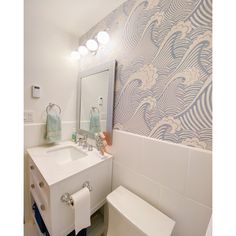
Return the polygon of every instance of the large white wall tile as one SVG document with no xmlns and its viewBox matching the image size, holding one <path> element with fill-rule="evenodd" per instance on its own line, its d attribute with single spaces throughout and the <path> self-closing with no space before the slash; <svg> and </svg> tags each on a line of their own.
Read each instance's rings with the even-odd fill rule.
<svg viewBox="0 0 236 236">
<path fill-rule="evenodd" d="M 24 147 L 26 148 L 35 146 L 42 145 L 46 143 L 45 136 L 46 128 L 46 124 L 44 123 L 34 123 L 30 124 L 25 124 L 24 127 Z M 75 126 L 76 126 L 76 122 L 74 121 L 69 121 L 65 122 L 64 120 L 61 125 L 62 128 L 61 137 L 62 140 L 67 140 L 71 138 L 72 131 Z"/>
<path fill-rule="evenodd" d="M 210 207 L 212 206 L 212 154 L 211 152 L 192 148 L 190 154 L 190 162 L 187 179 L 186 190 L 186 195 L 195 200 Z"/>
<path fill-rule="evenodd" d="M 121 185 L 125 187 L 141 197 L 152 205 L 158 208 L 159 204 L 160 190 L 160 186 L 156 183 L 144 176 L 140 175 L 137 173 L 126 167 L 115 162 L 113 162 L 113 184 L 112 186 L 113 190 L 119 186 Z"/>
<path fill-rule="evenodd" d="M 139 167 L 139 171 L 143 174 L 157 182 L 161 184 L 169 187 L 179 192 L 183 193 L 185 188 L 185 183 L 186 179 L 189 156 L 189 149 L 181 145 L 178 145 L 144 137 L 143 148 L 143 154 L 140 158 L 140 160 L 136 160 L 140 166 Z"/>
<path fill-rule="evenodd" d="M 30 147 L 36 146 L 37 145 L 41 145 L 45 143 L 45 138 L 44 140 L 46 126 L 44 125 L 46 124 L 25 124 L 24 127 L 24 146 L 25 148 Z"/>
<path fill-rule="evenodd" d="M 206 207 L 181 195 L 167 189 L 163 188 L 161 189 L 160 206 L 160 210 L 177 222 L 176 223 L 172 236 L 204 236 L 206 232 L 207 228 L 212 212 L 211 208 Z"/>
<path fill-rule="evenodd" d="M 121 131 L 114 131 L 113 134 L 113 144 L 112 153 L 114 156 L 114 160 L 117 162 L 121 163 L 127 167 L 128 167 L 134 170 L 137 170 L 137 166 L 139 166 L 139 161 L 143 155 L 142 153 L 143 147 L 142 148 L 143 143 L 143 139 L 142 136 L 137 135 Z"/>
<path fill-rule="evenodd" d="M 114 133 L 114 141 L 111 150 L 114 156 L 113 177 L 113 189 L 119 185 L 123 185 L 175 220 L 176 224 L 174 232 L 172 236 L 204 236 L 211 214 L 210 200 L 211 198 L 211 159 L 210 152 L 184 146 L 156 140 L 142 136 L 116 130 Z"/>
</svg>

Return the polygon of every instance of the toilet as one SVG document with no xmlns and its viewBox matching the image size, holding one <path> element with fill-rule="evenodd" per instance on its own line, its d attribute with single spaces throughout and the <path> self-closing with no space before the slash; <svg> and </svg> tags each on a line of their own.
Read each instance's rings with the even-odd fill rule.
<svg viewBox="0 0 236 236">
<path fill-rule="evenodd" d="M 112 192 L 106 197 L 108 204 L 108 229 L 107 236 L 170 236 L 173 230 L 175 223 L 174 221 L 164 214 L 139 197 L 122 186 L 120 186 Z"/>
</svg>

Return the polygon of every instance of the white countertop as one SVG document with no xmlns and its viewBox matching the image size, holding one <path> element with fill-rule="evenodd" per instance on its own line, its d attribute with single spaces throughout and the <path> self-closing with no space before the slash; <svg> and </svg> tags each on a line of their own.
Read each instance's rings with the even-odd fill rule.
<svg viewBox="0 0 236 236">
<path fill-rule="evenodd" d="M 76 144 L 70 141 L 62 142 L 54 145 L 45 145 L 27 149 L 27 151 L 33 161 L 43 176 L 45 180 L 49 186 L 54 184 L 65 179 L 86 169 L 98 164 L 111 158 L 113 156 L 106 153 L 103 157 L 94 147 L 92 151 L 88 151 L 80 147 Z M 86 156 L 62 165 L 57 164 L 52 156 L 53 155 L 48 155 L 48 151 L 52 151 L 59 148 L 68 147 L 66 146 L 74 147 L 79 150 L 87 154 Z"/>
</svg>

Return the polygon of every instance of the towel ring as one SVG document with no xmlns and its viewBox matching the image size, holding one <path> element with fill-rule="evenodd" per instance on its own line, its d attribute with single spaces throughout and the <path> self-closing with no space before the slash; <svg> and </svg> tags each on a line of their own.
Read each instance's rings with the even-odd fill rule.
<svg viewBox="0 0 236 236">
<path fill-rule="evenodd" d="M 98 110 L 96 111 L 100 112 L 98 107 L 96 107 L 92 106 L 90 110 L 90 112 L 93 111 Z"/>
<path fill-rule="evenodd" d="M 96 111 L 96 109 L 98 113 L 100 113 L 99 109 L 97 107 L 93 107 L 93 105 L 90 110 L 90 114 L 89 112 L 91 118 L 92 114 L 92 112 Z"/>
<path fill-rule="evenodd" d="M 46 108 L 47 115 L 48 113 L 54 106 L 58 108 L 59 112 L 60 115 L 61 113 L 61 109 L 59 105 L 53 103 L 49 103 L 49 104 Z"/>
</svg>

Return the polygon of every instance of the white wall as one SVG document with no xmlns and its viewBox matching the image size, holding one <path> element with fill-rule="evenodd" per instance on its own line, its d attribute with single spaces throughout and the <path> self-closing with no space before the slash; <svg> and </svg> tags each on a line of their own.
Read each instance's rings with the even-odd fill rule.
<svg viewBox="0 0 236 236">
<path fill-rule="evenodd" d="M 113 135 L 113 145 L 111 150 L 114 156 L 113 165 L 113 190 L 121 184 L 132 191 L 176 221 L 174 231 L 172 236 L 204 236 L 212 213 L 212 198 L 211 194 L 212 186 L 212 156 L 211 151 L 206 151 L 186 146 L 158 140 L 122 131 L 114 130 Z"/>
<path fill-rule="evenodd" d="M 35 0 L 25 0 L 25 43 L 24 48 L 25 52 L 24 59 L 24 97 L 25 111 L 33 111 L 33 122 L 24 125 L 25 134 L 24 135 L 24 146 L 25 148 L 39 145 L 45 143 L 44 139 L 46 114 L 45 109 L 49 102 L 57 103 L 61 108 L 62 112 L 62 139 L 69 139 L 74 126 L 75 128 L 76 110 L 76 95 L 77 73 L 78 63 L 70 59 L 70 53 L 77 44 L 77 39 L 74 35 L 70 34 L 59 27 L 45 17 L 45 10 L 41 1 Z M 30 218 L 30 210 L 29 199 L 28 182 L 27 155 L 25 155 L 25 199 L 25 212 L 24 217 L 27 222 Z M 31 85 L 39 85 L 41 88 L 41 98 L 35 99 L 31 97 Z"/>
<path fill-rule="evenodd" d="M 54 102 L 61 106 L 62 110 L 62 120 L 69 121 L 75 120 L 75 103 L 77 72 L 77 62 L 70 59 L 70 53 L 77 45 L 77 38 L 62 30 L 52 22 L 44 18 L 44 11 L 41 7 L 41 1 L 27 0 L 25 3 L 25 59 L 24 63 L 25 67 L 24 90 L 24 98 L 25 110 L 34 110 L 34 123 L 45 122 L 45 108 L 49 102 Z M 31 85 L 41 85 L 41 99 L 31 99 Z"/>
</svg>

